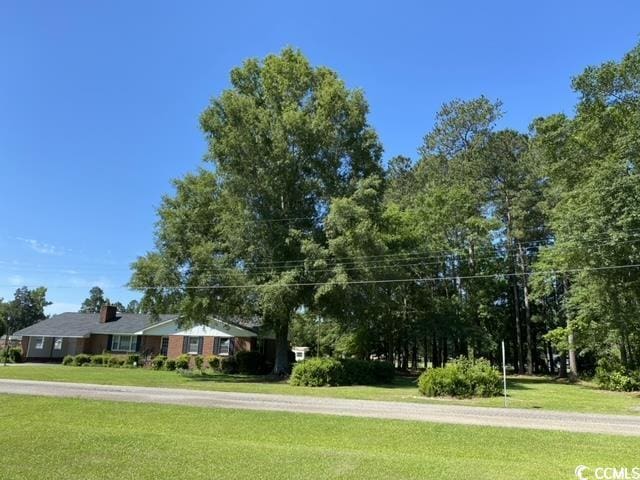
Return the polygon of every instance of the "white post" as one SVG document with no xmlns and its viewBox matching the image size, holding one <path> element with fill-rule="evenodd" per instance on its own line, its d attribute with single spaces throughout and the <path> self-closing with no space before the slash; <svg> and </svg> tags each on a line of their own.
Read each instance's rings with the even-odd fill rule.
<svg viewBox="0 0 640 480">
<path fill-rule="evenodd" d="M 503 339 L 502 344 L 502 352 L 503 374 L 503 379 L 504 401 L 504 406 L 507 407 L 507 392 L 506 371 L 506 362 L 505 347 L 505 343 Z"/>
</svg>

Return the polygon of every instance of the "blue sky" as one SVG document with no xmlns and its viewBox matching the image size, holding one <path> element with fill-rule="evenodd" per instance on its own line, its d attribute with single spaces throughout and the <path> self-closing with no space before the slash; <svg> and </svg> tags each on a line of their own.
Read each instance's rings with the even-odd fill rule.
<svg viewBox="0 0 640 480">
<path fill-rule="evenodd" d="M 526 130 L 532 118 L 560 111 L 571 114 L 576 96 L 570 91 L 570 78 L 588 65 L 619 58 L 640 40 L 640 3 L 634 1 L 604 2 L 575 1 L 501 2 L 295 2 L 55 1 L 1 0 L 0 13 L 0 297 L 9 298 L 19 285 L 49 287 L 50 313 L 77 309 L 92 285 L 101 285 L 111 299 L 126 302 L 140 295 L 123 287 L 129 278 L 129 263 L 153 247 L 153 226 L 161 195 L 171 192 L 170 180 L 197 168 L 206 149 L 197 119 L 209 100 L 228 86 L 228 71 L 248 57 L 262 57 L 289 45 L 300 48 L 313 62 L 335 68 L 350 86 L 363 88 L 371 106 L 370 123 L 377 129 L 385 148 L 385 160 L 400 153 L 413 158 L 441 103 L 457 97 L 470 98 L 482 94 L 503 100 L 506 113 L 499 126 Z"/>
</svg>

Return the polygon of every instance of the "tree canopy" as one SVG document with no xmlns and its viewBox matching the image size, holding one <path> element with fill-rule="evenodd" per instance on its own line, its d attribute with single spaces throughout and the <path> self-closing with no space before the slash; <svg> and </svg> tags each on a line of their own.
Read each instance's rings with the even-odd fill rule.
<svg viewBox="0 0 640 480">
<path fill-rule="evenodd" d="M 193 322 L 228 313 L 260 316 L 278 337 L 276 372 L 286 371 L 289 328 L 294 319 L 293 338 L 324 354 L 385 358 L 401 367 L 442 364 L 459 355 L 498 360 L 500 340 L 507 340 L 509 362 L 520 372 L 564 372 L 568 357 L 572 374 L 592 370 L 599 361 L 614 358 L 626 369 L 640 365 L 640 207 L 640 49 L 639 45 L 621 60 L 587 68 L 572 81 L 579 98 L 574 118 L 558 114 L 534 120 L 528 133 L 495 127 L 502 114 L 502 102 L 484 97 L 452 100 L 442 106 L 414 159 L 398 155 L 383 166 L 381 142 L 367 120 L 368 106 L 362 91 L 349 89 L 332 69 L 312 66 L 300 51 L 289 48 L 261 60 L 252 58 L 231 72 L 230 87 L 212 100 L 199 119 L 209 147 L 203 168 L 174 181 L 175 194 L 163 197 L 158 213 L 155 249 L 134 262 L 131 286 L 144 292 L 139 308 L 152 312 L 178 311 Z"/>
</svg>

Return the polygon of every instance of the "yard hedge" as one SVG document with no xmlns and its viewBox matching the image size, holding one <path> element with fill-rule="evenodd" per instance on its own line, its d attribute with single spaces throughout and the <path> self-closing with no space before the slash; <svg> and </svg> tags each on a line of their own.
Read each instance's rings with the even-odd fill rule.
<svg viewBox="0 0 640 480">
<path fill-rule="evenodd" d="M 243 374 L 255 375 L 256 374 L 261 373 L 264 363 L 263 355 L 259 352 L 255 351 L 241 351 L 236 353 L 235 357 L 238 373 Z"/>
<path fill-rule="evenodd" d="M 296 386 L 314 386 L 369 385 L 391 383 L 395 375 L 395 370 L 392 364 L 384 362 L 353 359 L 313 358 L 295 365 L 290 378 L 290 384 Z"/>
<path fill-rule="evenodd" d="M 501 395 L 501 376 L 499 371 L 486 360 L 480 359 L 473 361 L 462 357 L 448 363 L 444 367 L 432 368 L 424 372 L 418 379 L 418 387 L 421 394 L 431 397 L 448 396 L 465 398 L 476 397 L 488 397 Z"/>
</svg>

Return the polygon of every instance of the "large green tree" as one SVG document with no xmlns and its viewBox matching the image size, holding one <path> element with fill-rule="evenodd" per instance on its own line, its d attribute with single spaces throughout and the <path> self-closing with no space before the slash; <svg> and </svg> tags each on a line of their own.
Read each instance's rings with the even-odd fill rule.
<svg viewBox="0 0 640 480">
<path fill-rule="evenodd" d="M 164 236 L 165 230 L 179 220 L 161 219 L 158 232 L 159 252 L 152 252 L 134 264 L 133 286 L 145 290 L 144 304 L 170 302 L 179 305 L 186 318 L 206 318 L 206 313 L 216 313 L 232 303 L 244 310 L 259 314 L 275 333 L 277 339 L 275 369 L 278 373 L 287 371 L 288 332 L 291 319 L 298 308 L 312 301 L 313 287 L 301 285 L 309 278 L 304 261 L 309 250 L 326 242 L 323 220 L 332 197 L 347 194 L 354 189 L 358 180 L 380 171 L 381 146 L 375 133 L 367 122 L 368 106 L 361 91 L 348 89 L 335 72 L 325 67 L 313 67 L 300 51 L 288 48 L 277 55 L 269 55 L 264 60 L 251 59 L 231 71 L 231 87 L 214 99 L 202 115 L 201 124 L 210 146 L 206 158 L 216 169 L 210 182 L 216 193 L 209 201 L 209 214 L 203 217 L 209 228 L 207 232 L 197 232 L 196 239 L 186 233 L 184 240 Z M 231 286 L 243 293 L 227 293 Z M 202 233 L 209 234 L 209 243 L 205 242 Z M 173 202 L 166 198 L 165 207 Z M 192 224 L 187 232 L 197 229 Z M 180 204 L 171 207 L 180 211 Z"/>
<path fill-rule="evenodd" d="M 548 181 L 546 194 L 549 214 L 555 240 L 553 245 L 543 250 L 538 269 L 562 271 L 552 280 L 542 278 L 536 281 L 538 290 L 544 293 L 558 289 L 563 297 L 562 322 L 552 338 L 574 358 L 574 348 L 583 356 L 590 353 L 601 359 L 616 358 L 626 368 L 637 367 L 640 362 L 640 350 L 637 346 L 640 339 L 640 269 L 633 266 L 640 263 L 639 237 L 640 225 L 640 179 L 639 165 L 640 153 L 640 44 L 618 62 L 609 62 L 587 69 L 572 82 L 579 97 L 575 118 L 556 115 L 535 121 L 536 149 L 543 163 Z M 572 358 L 572 371 L 577 374 L 577 359 Z"/>
</svg>

